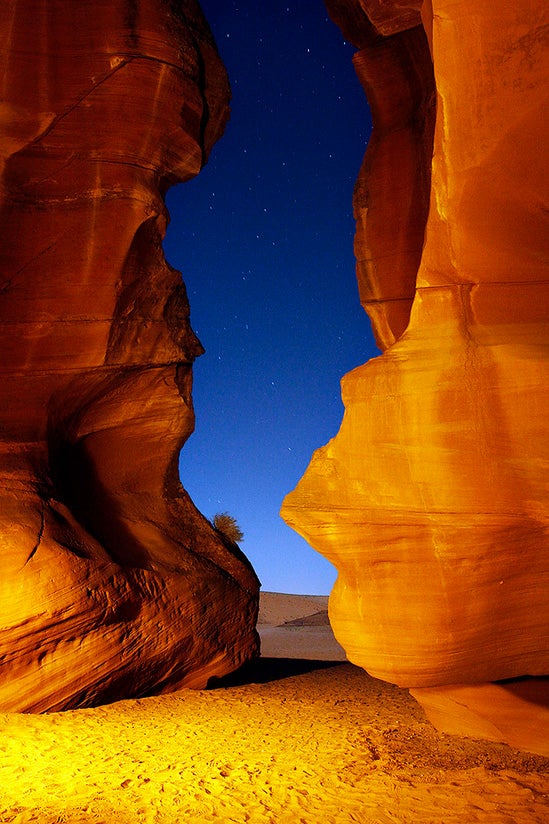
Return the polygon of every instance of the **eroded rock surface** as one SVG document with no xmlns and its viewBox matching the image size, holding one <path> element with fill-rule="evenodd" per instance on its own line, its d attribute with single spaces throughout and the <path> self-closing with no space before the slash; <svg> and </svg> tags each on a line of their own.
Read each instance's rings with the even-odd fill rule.
<svg viewBox="0 0 549 824">
<path fill-rule="evenodd" d="M 257 653 L 258 580 L 239 549 L 226 541 L 194 507 L 178 479 L 178 453 L 195 424 L 191 397 L 192 361 L 203 351 L 190 326 L 188 304 L 181 276 L 165 262 L 161 245 L 167 218 L 163 197 L 169 186 L 197 175 L 228 117 L 229 84 L 201 10 L 193 0 L 77 3 L 46 0 L 7 0 L 0 8 L 1 135 L 0 404 L 0 708 L 11 710 L 61 709 L 203 683 L 212 675 L 223 675 Z"/>
<path fill-rule="evenodd" d="M 351 660 L 379 678 L 422 689 L 549 673 L 549 546 L 547 530 L 547 374 L 549 289 L 547 263 L 546 170 L 543 133 L 547 119 L 547 16 L 543 2 L 530 0 L 518 10 L 511 0 L 482 4 L 441 1 L 380 3 L 373 0 L 327 0 L 330 14 L 359 49 L 354 61 L 372 107 L 374 130 L 355 192 L 357 270 L 361 297 L 384 353 L 344 377 L 341 388 L 346 412 L 338 436 L 315 453 L 305 476 L 284 501 L 283 518 L 338 567 L 339 576 L 329 602 L 334 632 Z"/>
</svg>

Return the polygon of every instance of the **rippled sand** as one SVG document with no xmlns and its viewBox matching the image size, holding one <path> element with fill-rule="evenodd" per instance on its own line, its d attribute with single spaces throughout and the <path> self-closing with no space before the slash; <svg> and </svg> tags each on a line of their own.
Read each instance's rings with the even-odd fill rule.
<svg viewBox="0 0 549 824">
<path fill-rule="evenodd" d="M 122 702 L 100 708 L 37 716 L 10 714 L 0 715 L 0 822 L 39 822 L 43 824 L 170 824 L 177 822 L 272 822 L 277 824 L 365 822 L 532 824 L 549 822 L 549 759 L 518 752 L 503 745 L 446 736 L 435 731 L 407 692 L 376 680 L 349 664 L 280 659 L 260 659 L 240 674 L 207 691 L 185 691 L 165 696 Z"/>
</svg>

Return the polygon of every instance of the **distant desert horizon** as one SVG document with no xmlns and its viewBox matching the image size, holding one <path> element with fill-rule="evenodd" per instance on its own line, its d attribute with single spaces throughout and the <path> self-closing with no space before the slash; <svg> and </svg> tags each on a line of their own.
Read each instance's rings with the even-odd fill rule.
<svg viewBox="0 0 549 824">
<path fill-rule="evenodd" d="M 319 595 L 302 595 L 260 591 L 258 624 L 257 628 L 261 641 L 261 656 L 272 658 L 291 658 L 324 661 L 347 661 L 346 654 L 335 638 L 328 616 L 328 606 L 329 596 Z"/>
</svg>

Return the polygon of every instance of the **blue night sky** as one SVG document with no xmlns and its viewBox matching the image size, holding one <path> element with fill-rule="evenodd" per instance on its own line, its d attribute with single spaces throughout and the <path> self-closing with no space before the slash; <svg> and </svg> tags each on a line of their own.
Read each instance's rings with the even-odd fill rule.
<svg viewBox="0 0 549 824">
<path fill-rule="evenodd" d="M 296 486 L 314 451 L 337 433 L 343 413 L 339 381 L 346 372 L 377 354 L 368 318 L 360 306 L 353 253 L 352 191 L 371 129 L 366 100 L 350 61 L 354 50 L 327 16 L 323 3 L 274 0 L 203 0 L 202 6 L 229 74 L 232 90 L 231 120 L 199 177 L 170 191 L 167 200 L 172 220 L 165 243 L 166 259 L 183 273 L 191 306 L 191 323 L 207 352 L 194 366 L 195 432 L 184 446 L 180 461 L 181 480 L 199 509 L 211 520 L 217 511 L 233 514 L 245 535 L 241 547 L 253 564 L 265 590 L 309 594 L 328 594 L 336 577 L 336 570 L 283 522 L 278 514 L 284 495 Z"/>
</svg>

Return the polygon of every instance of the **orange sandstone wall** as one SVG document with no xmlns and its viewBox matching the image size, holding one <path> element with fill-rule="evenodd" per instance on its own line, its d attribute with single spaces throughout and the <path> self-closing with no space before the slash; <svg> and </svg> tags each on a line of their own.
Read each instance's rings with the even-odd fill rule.
<svg viewBox="0 0 549 824">
<path fill-rule="evenodd" d="M 0 707 L 6 711 L 62 709 L 207 682 L 210 675 L 223 675 L 257 653 L 258 580 L 246 559 L 200 516 L 178 481 L 178 452 L 195 425 L 191 394 L 193 359 L 203 351 L 189 324 L 189 308 L 181 276 L 165 262 L 161 245 L 168 219 L 163 199 L 168 186 L 198 174 L 228 117 L 229 82 L 198 4 L 194 0 L 74 3 L 69 0 L 6 0 L 0 7 L 0 72 L 2 117 L 0 127 L 0 233 Z"/>
<path fill-rule="evenodd" d="M 549 593 L 547 387 L 549 296 L 546 217 L 547 175 L 544 135 L 547 121 L 547 10 L 540 0 L 490 2 L 327 0 L 331 15 L 358 48 L 354 62 L 373 109 L 374 131 L 357 184 L 355 199 L 357 270 L 361 297 L 385 353 L 343 377 L 344 418 L 338 436 L 316 452 L 302 480 L 283 502 L 282 517 L 337 567 L 339 575 L 330 600 L 330 615 L 336 636 L 351 660 L 378 677 L 417 689 L 549 673 Z"/>
</svg>

